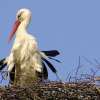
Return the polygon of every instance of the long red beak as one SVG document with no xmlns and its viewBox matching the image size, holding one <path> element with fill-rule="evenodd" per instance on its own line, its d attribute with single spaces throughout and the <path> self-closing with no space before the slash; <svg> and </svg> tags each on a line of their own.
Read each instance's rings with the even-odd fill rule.
<svg viewBox="0 0 100 100">
<path fill-rule="evenodd" d="M 9 35 L 8 42 L 10 41 L 16 32 L 16 30 L 17 30 L 19 25 L 20 25 L 21 22 L 18 20 L 16 21 L 15 22 L 13 26 L 13 28 Z"/>
</svg>

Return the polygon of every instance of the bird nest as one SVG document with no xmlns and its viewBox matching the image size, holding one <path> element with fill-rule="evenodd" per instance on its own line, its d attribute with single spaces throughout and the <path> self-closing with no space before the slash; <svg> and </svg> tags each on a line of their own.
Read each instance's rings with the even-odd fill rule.
<svg viewBox="0 0 100 100">
<path fill-rule="evenodd" d="M 74 83 L 70 83 L 64 82 L 66 83 L 53 81 L 51 83 L 51 81 L 49 82 L 44 82 L 40 83 L 38 82 L 34 82 L 32 86 L 25 87 L 15 86 L 13 85 L 8 87 L 2 88 L 0 88 L 0 100 L 100 100 L 100 88 L 97 88 L 94 84 L 83 82 Z"/>
</svg>

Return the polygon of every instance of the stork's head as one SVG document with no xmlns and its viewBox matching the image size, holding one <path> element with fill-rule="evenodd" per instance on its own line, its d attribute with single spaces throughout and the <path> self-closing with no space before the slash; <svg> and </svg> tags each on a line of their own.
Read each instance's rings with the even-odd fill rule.
<svg viewBox="0 0 100 100">
<path fill-rule="evenodd" d="M 21 9 L 17 12 L 16 16 L 16 20 L 13 26 L 13 28 L 11 32 L 9 37 L 9 41 L 10 41 L 18 29 L 19 30 L 26 29 L 30 21 L 31 17 L 31 11 L 29 9 L 23 8 L 25 9 Z"/>
</svg>

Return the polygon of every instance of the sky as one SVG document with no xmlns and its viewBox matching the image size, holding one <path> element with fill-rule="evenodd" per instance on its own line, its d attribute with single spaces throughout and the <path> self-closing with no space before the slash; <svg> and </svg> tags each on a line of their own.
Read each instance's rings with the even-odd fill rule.
<svg viewBox="0 0 100 100">
<path fill-rule="evenodd" d="M 28 29 L 31 34 L 37 38 L 40 50 L 51 50 L 55 49 L 60 51 L 60 55 L 56 58 L 62 61 L 62 63 L 57 63 L 53 61 L 52 62 L 55 66 L 58 72 L 59 77 L 63 80 L 66 80 L 68 73 L 71 72 L 73 73 L 78 65 L 78 60 L 80 55 L 81 59 L 81 63 L 83 67 L 80 72 L 84 72 L 84 71 L 88 73 L 89 72 L 91 66 L 94 70 L 97 64 L 98 63 L 94 60 L 96 59 L 99 63 L 100 61 L 100 12 L 100 0 L 1 0 L 0 3 L 0 57 L 1 59 L 8 56 L 10 53 L 11 48 L 13 44 L 13 41 L 9 43 L 7 41 L 9 32 L 11 31 L 13 23 L 14 23 L 16 15 L 16 12 L 21 8 L 27 8 L 31 10 L 32 12 L 32 19 Z M 48 69 L 49 71 L 49 79 L 51 80 L 55 80 L 57 79 L 55 75 Z M 90 61 L 87 61 L 84 57 L 88 59 Z M 98 72 L 97 75 L 100 75 L 100 72 Z"/>
</svg>

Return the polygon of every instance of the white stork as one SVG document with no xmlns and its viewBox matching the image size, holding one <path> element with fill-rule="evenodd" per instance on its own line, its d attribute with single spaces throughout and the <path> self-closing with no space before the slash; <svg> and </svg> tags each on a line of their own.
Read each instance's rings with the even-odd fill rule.
<svg viewBox="0 0 100 100">
<path fill-rule="evenodd" d="M 16 33 L 16 37 L 12 48 L 11 51 L 11 52 L 8 58 L 6 59 L 8 67 L 8 71 L 11 72 L 15 64 L 16 68 L 15 66 L 15 83 L 18 83 L 24 85 L 28 82 L 29 85 L 30 81 L 37 79 L 36 71 L 41 73 L 43 69 L 42 65 L 40 52 L 38 48 L 37 42 L 35 38 L 36 37 L 34 37 L 28 33 L 27 28 L 30 22 L 31 18 L 31 11 L 28 9 L 20 9 L 17 13 L 16 17 L 16 21 L 13 28 L 12 32 L 10 33 L 9 40 L 10 41 L 15 33 Z"/>
<path fill-rule="evenodd" d="M 36 37 L 34 37 L 28 33 L 27 29 L 29 22 L 30 24 L 31 16 L 31 11 L 28 9 L 20 9 L 17 13 L 16 17 L 16 21 L 15 22 L 12 30 L 9 37 L 9 41 L 11 40 L 15 33 L 16 33 L 16 37 L 12 48 L 11 51 L 10 55 L 8 56 L 4 62 L 5 63 L 7 64 L 8 68 L 7 67 L 8 71 L 8 72 L 12 72 L 12 71 L 15 67 L 15 76 L 14 83 L 16 84 L 20 84 L 20 86 L 26 86 L 30 84 L 30 83 L 34 81 L 32 80 L 37 80 L 39 76 L 38 75 L 37 73 L 43 73 L 41 74 L 45 76 L 43 77 L 47 79 L 48 75 L 48 73 L 44 63 L 42 62 L 45 61 L 50 68 L 55 74 L 56 72 L 56 70 L 48 60 L 45 59 L 49 58 L 46 56 L 51 56 L 53 57 L 59 54 L 57 51 L 53 51 L 52 53 L 50 52 L 45 52 L 47 51 L 41 52 L 39 51 L 37 42 L 35 38 Z"/>
</svg>

